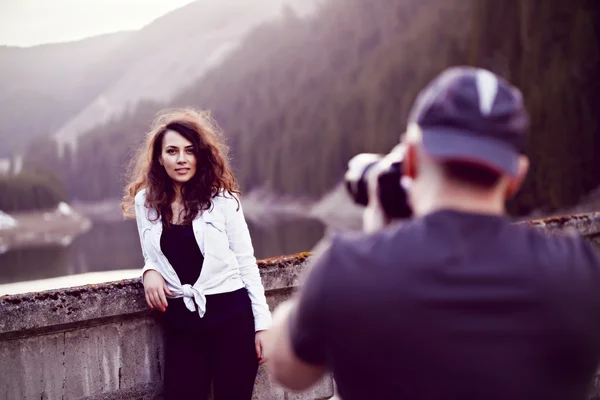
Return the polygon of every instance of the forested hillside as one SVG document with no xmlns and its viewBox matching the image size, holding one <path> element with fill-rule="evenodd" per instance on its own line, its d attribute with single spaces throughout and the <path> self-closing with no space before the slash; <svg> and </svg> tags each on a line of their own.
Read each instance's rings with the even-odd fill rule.
<svg viewBox="0 0 600 400">
<path fill-rule="evenodd" d="M 552 0 L 507 1 L 483 0 L 477 2 L 473 15 L 474 27 L 470 36 L 471 62 L 495 69 L 512 81 L 522 89 L 532 120 L 531 138 L 528 151 L 532 161 L 532 171 L 520 196 L 512 205 L 518 210 L 527 210 L 533 207 L 550 210 L 572 205 L 588 192 L 600 184 L 600 100 L 600 5 L 597 0 L 576 0 L 568 2 Z M 511 21 L 508 27 L 505 21 Z"/>
<path fill-rule="evenodd" d="M 598 89 L 600 12 L 596 1 L 522 0 L 329 0 L 315 17 L 306 20 L 297 18 L 290 9 L 283 20 L 257 28 L 226 61 L 168 104 L 141 104 L 131 114 L 88 132 L 79 143 L 77 154 L 62 162 L 50 159 L 50 153 L 37 159 L 61 169 L 72 195 L 86 200 L 120 196 L 123 172 L 132 147 L 138 144 L 154 113 L 164 106 L 192 106 L 211 109 L 228 137 L 237 174 L 245 192 L 260 185 L 278 192 L 319 197 L 341 180 L 348 158 L 361 151 L 387 152 L 397 141 L 405 124 L 408 111 L 418 91 L 436 74 L 449 65 L 466 64 L 485 66 L 505 76 L 523 89 L 532 117 L 530 152 L 534 168 L 524 190 L 510 206 L 515 214 L 529 213 L 534 208 L 554 209 L 572 204 L 584 193 L 600 183 L 600 162 L 593 162 L 600 149 Z"/>
<path fill-rule="evenodd" d="M 101 35 L 73 42 L 45 44 L 31 47 L 0 46 L 0 157 L 22 153 L 27 144 L 47 136 L 56 136 L 60 141 L 69 143 L 95 126 L 108 122 L 132 110 L 140 100 L 156 100 L 165 101 L 176 95 L 227 54 L 251 28 L 268 19 L 275 18 L 281 9 L 283 0 L 254 0 L 246 2 L 235 0 L 196 0 L 153 21 L 139 30 Z M 313 0 L 290 0 L 295 8 L 303 12 L 311 8 Z"/>
<path fill-rule="evenodd" d="M 0 175 L 0 210 L 7 212 L 18 212 L 53 208 L 57 206 L 59 202 L 67 200 L 67 194 L 63 185 L 57 177 L 42 171 L 29 171 L 15 175 L 5 176 Z"/>
</svg>

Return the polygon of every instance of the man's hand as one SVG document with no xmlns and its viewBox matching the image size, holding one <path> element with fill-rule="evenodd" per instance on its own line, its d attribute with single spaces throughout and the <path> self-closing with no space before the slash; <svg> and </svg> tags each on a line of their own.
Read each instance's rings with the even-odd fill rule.
<svg viewBox="0 0 600 400">
<path fill-rule="evenodd" d="M 276 382 L 285 387 L 292 390 L 299 391 L 306 390 L 315 384 L 325 374 L 325 368 L 321 366 L 310 365 L 299 359 L 293 351 L 291 341 L 289 329 L 289 318 L 295 306 L 295 300 L 288 300 L 280 305 L 273 313 L 273 326 L 268 332 L 266 353 L 270 361 L 268 365 L 270 374 Z"/>
<path fill-rule="evenodd" d="M 267 346 L 263 347 L 263 350 L 270 359 L 274 352 L 277 348 L 280 344 L 280 342 L 286 338 L 281 338 L 283 329 L 287 333 L 287 326 L 288 322 L 287 320 L 294 306 L 294 300 L 288 299 L 280 304 L 273 312 L 273 324 L 276 329 L 271 329 L 265 333 L 267 333 Z"/>
<path fill-rule="evenodd" d="M 266 343 L 267 335 L 268 337 L 267 331 L 263 330 L 264 331 L 257 331 L 255 334 L 255 344 L 257 357 L 259 360 L 259 365 L 265 364 L 268 360 L 265 353 Z"/>
<path fill-rule="evenodd" d="M 147 270 L 143 276 L 143 282 L 146 301 L 151 309 L 156 308 L 164 312 L 168 304 L 166 299 L 166 295 L 172 295 L 164 279 L 160 273 L 154 270 Z"/>
</svg>

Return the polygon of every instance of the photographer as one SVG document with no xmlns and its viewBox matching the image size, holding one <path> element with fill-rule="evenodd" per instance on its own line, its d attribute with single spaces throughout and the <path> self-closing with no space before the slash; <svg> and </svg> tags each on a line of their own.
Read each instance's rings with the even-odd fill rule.
<svg viewBox="0 0 600 400">
<path fill-rule="evenodd" d="M 373 233 L 334 237 L 329 248 L 316 259 L 298 296 L 276 309 L 267 351 L 273 378 L 288 388 L 301 391 L 311 386 L 328 370 L 333 373 L 342 399 L 584 399 L 600 359 L 600 261 L 591 246 L 578 236 L 552 236 L 525 226 L 512 224 L 505 212 L 505 201 L 517 192 L 528 170 L 528 158 L 524 155 L 528 118 L 519 90 L 487 70 L 465 67 L 448 69 L 430 83 L 418 97 L 411 112 L 405 140 L 407 148 L 402 168 L 411 183 L 408 193 L 414 218 L 401 224 L 392 224 Z"/>
</svg>

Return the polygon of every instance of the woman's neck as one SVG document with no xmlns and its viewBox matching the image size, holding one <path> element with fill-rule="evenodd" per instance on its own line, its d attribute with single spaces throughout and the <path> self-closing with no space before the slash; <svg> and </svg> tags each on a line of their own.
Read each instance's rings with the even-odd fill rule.
<svg viewBox="0 0 600 400">
<path fill-rule="evenodd" d="M 179 184 L 175 184 L 174 187 L 174 192 L 175 194 L 174 199 L 173 201 L 177 203 L 181 203 L 182 199 L 181 189 L 181 185 Z"/>
</svg>

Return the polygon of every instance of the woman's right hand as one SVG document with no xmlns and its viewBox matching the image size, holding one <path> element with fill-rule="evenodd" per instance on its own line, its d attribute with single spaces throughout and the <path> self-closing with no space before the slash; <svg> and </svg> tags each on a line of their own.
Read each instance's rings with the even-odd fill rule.
<svg viewBox="0 0 600 400">
<path fill-rule="evenodd" d="M 164 279 L 160 273 L 155 270 L 147 270 L 143 276 L 143 282 L 146 301 L 151 309 L 156 308 L 164 312 L 168 304 L 166 299 L 166 295 L 172 295 Z"/>
</svg>

